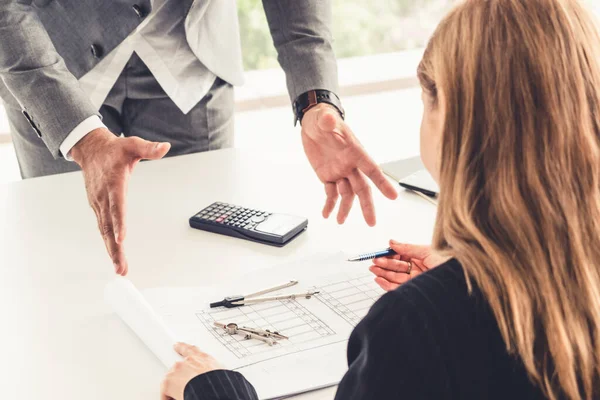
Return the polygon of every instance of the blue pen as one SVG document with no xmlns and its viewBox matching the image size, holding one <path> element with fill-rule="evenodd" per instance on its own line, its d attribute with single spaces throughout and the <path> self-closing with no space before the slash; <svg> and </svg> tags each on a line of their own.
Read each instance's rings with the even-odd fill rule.
<svg viewBox="0 0 600 400">
<path fill-rule="evenodd" d="M 375 258 L 395 255 L 397 254 L 393 249 L 389 248 L 388 249 L 364 254 L 354 257 L 348 259 L 348 261 L 361 261 L 370 260 Z"/>
</svg>

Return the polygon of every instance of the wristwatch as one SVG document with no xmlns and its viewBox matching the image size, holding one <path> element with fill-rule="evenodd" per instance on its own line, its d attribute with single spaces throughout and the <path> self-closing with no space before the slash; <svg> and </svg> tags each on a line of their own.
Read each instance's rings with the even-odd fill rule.
<svg viewBox="0 0 600 400">
<path fill-rule="evenodd" d="M 294 125 L 295 127 L 299 121 L 301 124 L 303 116 L 306 112 L 315 106 L 320 103 L 326 103 L 331 105 L 336 108 L 343 120 L 345 117 L 345 112 L 337 95 L 331 91 L 318 89 L 309 91 L 301 95 L 294 101 L 293 106 L 295 117 Z"/>
</svg>

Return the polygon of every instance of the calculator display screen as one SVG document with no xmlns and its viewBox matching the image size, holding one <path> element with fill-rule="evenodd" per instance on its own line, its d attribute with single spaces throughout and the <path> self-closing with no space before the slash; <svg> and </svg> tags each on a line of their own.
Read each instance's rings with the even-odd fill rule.
<svg viewBox="0 0 600 400">
<path fill-rule="evenodd" d="M 257 231 L 267 233 L 274 235 L 283 236 L 289 232 L 293 230 L 305 221 L 303 218 L 294 216 L 279 214 L 272 214 L 263 222 L 257 225 L 254 229 Z"/>
</svg>

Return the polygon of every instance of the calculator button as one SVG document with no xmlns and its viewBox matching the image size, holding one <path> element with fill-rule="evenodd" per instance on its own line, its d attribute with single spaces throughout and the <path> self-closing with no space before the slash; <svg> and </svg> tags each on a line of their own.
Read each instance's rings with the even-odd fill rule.
<svg viewBox="0 0 600 400">
<path fill-rule="evenodd" d="M 249 223 L 245 226 L 243 227 L 246 229 L 251 229 L 255 226 L 251 223 Z"/>
<path fill-rule="evenodd" d="M 266 218 L 262 215 L 256 215 L 251 218 L 251 221 L 254 223 L 258 223 L 263 222 Z"/>
<path fill-rule="evenodd" d="M 208 219 L 208 220 L 213 221 L 217 220 L 216 219 L 216 217 L 212 216 L 209 218 Z"/>
</svg>

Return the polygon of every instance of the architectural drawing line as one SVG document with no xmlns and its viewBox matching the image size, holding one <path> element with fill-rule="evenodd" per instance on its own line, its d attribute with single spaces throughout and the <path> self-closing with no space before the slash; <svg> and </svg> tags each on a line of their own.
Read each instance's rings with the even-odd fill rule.
<svg viewBox="0 0 600 400">
<path fill-rule="evenodd" d="M 345 320 L 345 321 L 354 326 L 365 316 L 372 305 L 383 293 L 382 289 L 373 281 L 370 274 L 366 274 L 361 277 L 333 283 L 319 287 L 320 293 L 316 298 Z M 359 305 L 364 302 L 364 306 Z"/>
<path fill-rule="evenodd" d="M 213 309 L 196 313 L 196 316 L 208 331 L 226 348 L 239 359 L 272 351 L 274 356 L 283 345 L 293 351 L 295 346 L 299 346 L 305 349 L 310 348 L 310 343 L 326 337 L 335 335 L 334 331 L 324 322 L 295 300 L 280 301 L 266 307 L 258 305 L 250 305 L 233 309 Z M 287 340 L 281 341 L 274 346 L 267 346 L 252 340 L 247 340 L 240 336 L 233 336 L 214 328 L 213 323 L 216 321 L 224 323 L 234 322 L 240 325 L 276 331 L 291 337 Z"/>
</svg>

